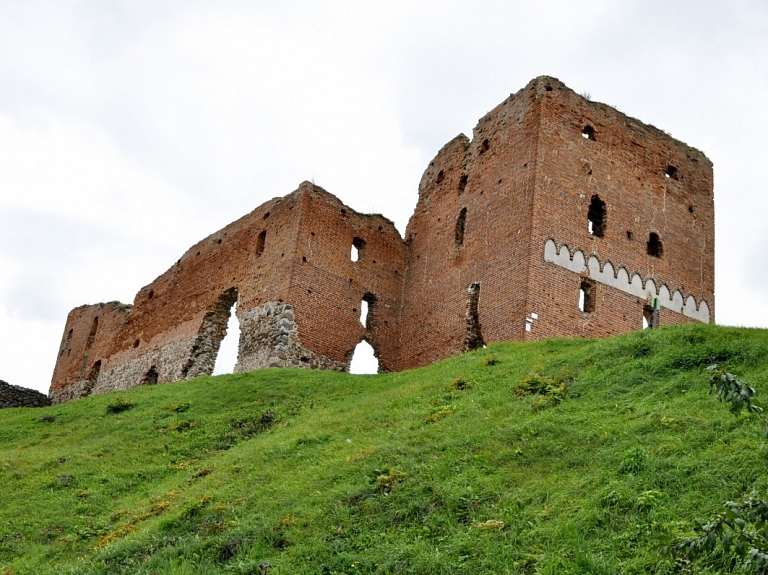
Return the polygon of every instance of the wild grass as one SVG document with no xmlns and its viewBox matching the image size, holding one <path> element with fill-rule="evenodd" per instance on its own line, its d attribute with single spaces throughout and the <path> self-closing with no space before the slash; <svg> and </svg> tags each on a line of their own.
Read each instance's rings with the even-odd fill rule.
<svg viewBox="0 0 768 575">
<path fill-rule="evenodd" d="M 757 389 L 758 397 L 768 395 L 768 335 L 767 331 L 707 326 L 687 326 L 646 331 L 607 340 L 568 340 L 499 344 L 418 370 L 373 376 L 292 370 L 271 370 L 132 389 L 41 409 L 0 410 L 0 574 L 136 574 L 348 574 L 672 573 L 657 552 L 664 535 L 684 535 L 730 500 L 751 492 L 768 493 L 767 455 L 760 420 L 734 416 L 709 393 L 706 365 L 716 362 Z M 722 572 L 728 565 L 714 556 L 698 573 Z"/>
</svg>

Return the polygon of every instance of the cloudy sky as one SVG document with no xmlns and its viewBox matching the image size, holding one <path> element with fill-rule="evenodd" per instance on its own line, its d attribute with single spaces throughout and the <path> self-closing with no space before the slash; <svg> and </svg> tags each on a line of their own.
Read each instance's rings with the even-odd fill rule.
<svg viewBox="0 0 768 575">
<path fill-rule="evenodd" d="M 267 200 L 293 191 L 302 180 L 313 180 L 359 211 L 385 213 L 402 230 L 415 205 L 420 174 L 441 146 L 460 132 L 469 134 L 480 117 L 537 75 L 554 75 L 575 90 L 660 128 L 705 152 L 715 165 L 717 322 L 723 324 L 768 327 L 768 55 L 768 3 L 764 0 L 697 1 L 655 0 L 512 0 L 467 2 L 450 0 L 226 1 L 70 1 L 0 0 L 0 380 L 47 391 L 68 310 L 80 304 L 114 300 L 132 303 L 135 293 L 170 266 L 189 246 Z"/>
</svg>

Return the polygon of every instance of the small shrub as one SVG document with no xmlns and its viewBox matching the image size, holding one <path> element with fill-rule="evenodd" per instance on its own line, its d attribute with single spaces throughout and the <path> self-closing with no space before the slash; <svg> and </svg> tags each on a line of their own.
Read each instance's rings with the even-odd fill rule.
<svg viewBox="0 0 768 575">
<path fill-rule="evenodd" d="M 452 413 L 453 408 L 449 407 L 445 407 L 433 413 L 426 418 L 426 423 L 434 423 L 446 417 Z"/>
<path fill-rule="evenodd" d="M 375 484 L 376 490 L 387 493 L 391 492 L 395 485 L 405 480 L 407 473 L 392 468 L 376 476 Z"/>
<path fill-rule="evenodd" d="M 107 405 L 106 410 L 108 414 L 114 414 L 124 412 L 133 408 L 134 404 L 129 400 L 121 397 L 117 397 L 115 401 Z"/>
<path fill-rule="evenodd" d="M 475 386 L 475 383 L 467 380 L 462 377 L 458 377 L 451 382 L 447 387 L 447 391 L 463 391 L 471 388 Z"/>
<path fill-rule="evenodd" d="M 619 471 L 624 474 L 635 474 L 642 470 L 645 467 L 647 459 L 647 455 L 645 451 L 642 447 L 637 446 L 632 448 L 625 452 L 624 456 L 619 466 Z"/>
</svg>

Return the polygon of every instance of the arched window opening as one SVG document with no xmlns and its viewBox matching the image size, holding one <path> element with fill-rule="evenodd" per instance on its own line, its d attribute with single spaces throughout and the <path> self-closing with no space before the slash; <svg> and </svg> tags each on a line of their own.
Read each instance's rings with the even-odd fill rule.
<svg viewBox="0 0 768 575">
<path fill-rule="evenodd" d="M 379 372 L 379 362 L 375 355 L 373 347 L 366 341 L 362 340 L 355 348 L 351 357 L 349 371 L 353 374 L 375 374 Z"/>
<path fill-rule="evenodd" d="M 589 125 L 587 125 L 583 128 L 582 135 L 585 139 L 593 140 L 592 141 L 596 140 L 595 136 L 595 132 L 593 127 Z"/>
<path fill-rule="evenodd" d="M 464 240 L 464 236 L 466 221 L 467 207 L 462 208 L 456 222 L 455 233 L 455 245 L 459 247 L 463 246 Z"/>
<path fill-rule="evenodd" d="M 140 385 L 144 386 L 145 385 L 154 385 L 158 383 L 159 375 L 156 366 L 152 365 L 143 378 Z"/>
<path fill-rule="evenodd" d="M 597 195 L 593 195 L 590 204 L 588 212 L 588 229 L 591 234 L 597 237 L 603 237 L 606 223 L 606 204 Z"/>
<path fill-rule="evenodd" d="M 654 257 L 661 258 L 663 255 L 663 245 L 657 233 L 651 231 L 647 245 L 647 254 Z"/>
<path fill-rule="evenodd" d="M 595 311 L 595 305 L 594 282 L 585 279 L 580 283 L 579 302 L 578 306 L 580 311 L 584 313 L 591 313 Z"/>
<path fill-rule="evenodd" d="M 359 261 L 362 255 L 362 252 L 366 244 L 366 242 L 360 238 L 354 237 L 352 242 L 350 258 L 351 258 L 351 261 L 355 262 Z"/>
<path fill-rule="evenodd" d="M 86 350 L 90 349 L 94 342 L 95 338 L 98 328 L 98 315 L 93 320 L 88 338 L 85 346 Z"/>
<path fill-rule="evenodd" d="M 241 332 L 239 320 L 236 313 L 237 309 L 237 302 L 235 302 L 230 311 L 224 336 L 221 342 L 213 371 L 213 375 L 229 374 L 233 373 L 237 362 L 238 356 L 240 336 Z"/>
<path fill-rule="evenodd" d="M 266 231 L 262 231 L 258 236 L 256 242 L 256 247 L 255 252 L 257 257 L 260 257 L 265 249 Z"/>
<path fill-rule="evenodd" d="M 436 183 L 438 184 L 442 182 L 444 178 L 444 171 L 442 170 L 440 170 L 437 175 L 435 182 Z"/>
</svg>

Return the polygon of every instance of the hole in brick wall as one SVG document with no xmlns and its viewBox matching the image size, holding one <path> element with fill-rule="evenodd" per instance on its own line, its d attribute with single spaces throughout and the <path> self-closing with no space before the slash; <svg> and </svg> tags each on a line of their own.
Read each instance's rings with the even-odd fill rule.
<svg viewBox="0 0 768 575">
<path fill-rule="evenodd" d="M 678 180 L 678 168 L 672 165 L 668 165 L 666 170 L 665 171 L 665 177 L 668 178 L 675 180 Z"/>
<path fill-rule="evenodd" d="M 371 293 L 367 293 L 363 295 L 361 303 L 361 308 L 360 323 L 369 330 L 373 325 L 375 317 L 374 316 L 374 310 L 377 299 L 375 295 Z"/>
<path fill-rule="evenodd" d="M 654 257 L 661 258 L 663 255 L 663 245 L 657 233 L 651 231 L 647 245 L 647 254 Z"/>
<path fill-rule="evenodd" d="M 302 256 L 302 262 L 306 262 L 307 260 L 306 256 Z"/>
<path fill-rule="evenodd" d="M 270 212 L 266 212 L 263 217 L 263 219 L 266 219 L 270 216 Z"/>
<path fill-rule="evenodd" d="M 490 147 L 488 139 L 484 139 L 481 145 L 479 150 L 481 154 L 487 151 Z"/>
<path fill-rule="evenodd" d="M 442 182 L 444 179 L 444 174 L 443 170 L 440 170 L 437 175 L 435 182 L 438 184 Z"/>
<path fill-rule="evenodd" d="M 479 299 L 481 283 L 478 281 L 471 283 L 467 289 L 468 294 L 465 314 L 466 322 L 466 330 L 464 342 L 464 351 L 468 351 L 480 348 L 485 346 L 481 332 L 481 327 L 479 319 Z"/>
<path fill-rule="evenodd" d="M 219 244 L 223 243 L 222 242 L 222 240 L 223 239 L 220 238 L 216 239 L 216 243 Z"/>
<path fill-rule="evenodd" d="M 627 230 L 626 232 L 626 236 L 628 240 L 632 240 L 634 236 L 632 231 Z"/>
<path fill-rule="evenodd" d="M 202 375 L 210 375 L 216 367 L 222 341 L 226 338 L 228 333 L 239 332 L 239 323 L 231 324 L 235 327 L 230 328 L 231 311 L 238 300 L 238 288 L 232 287 L 221 294 L 211 306 L 202 321 L 186 362 L 181 371 L 182 380 Z M 239 345 L 239 333 L 231 338 L 236 341 L 235 346 Z"/>
<path fill-rule="evenodd" d="M 382 226 L 378 226 L 378 231 L 382 231 L 383 227 Z"/>
<path fill-rule="evenodd" d="M 139 347 L 140 343 L 140 340 L 138 339 L 137 338 L 134 342 L 133 347 L 135 348 Z"/>
<path fill-rule="evenodd" d="M 255 253 L 258 258 L 263 254 L 265 248 L 266 234 L 266 230 L 260 232 L 256 240 Z"/>
<path fill-rule="evenodd" d="M 147 295 L 148 299 L 153 299 L 154 295 L 154 291 L 152 290 L 150 290 Z"/>
<path fill-rule="evenodd" d="M 347 210 L 345 209 L 341 209 L 340 212 L 342 215 L 346 215 L 347 214 Z"/>
<path fill-rule="evenodd" d="M 236 302 L 232 307 L 227 323 L 226 333 L 220 345 L 213 372 L 214 375 L 233 373 L 237 360 L 240 335 L 240 324 L 236 314 L 237 306 Z"/>
<path fill-rule="evenodd" d="M 156 366 L 152 365 L 150 368 L 141 380 L 140 385 L 144 386 L 147 385 L 154 385 L 158 383 L 159 375 Z"/>
<path fill-rule="evenodd" d="M 692 205 L 689 205 L 687 209 L 688 209 L 689 213 L 694 213 L 695 211 L 695 206 L 691 204 Z"/>
<path fill-rule="evenodd" d="M 652 306 L 646 304 L 643 308 L 643 314 L 642 323 L 643 329 L 648 329 L 654 327 L 654 310 Z"/>
<path fill-rule="evenodd" d="M 93 320 L 89 334 L 86 342 L 85 349 L 90 349 L 94 342 L 97 331 L 98 330 L 99 320 L 98 316 L 93 319 Z"/>
<path fill-rule="evenodd" d="M 379 362 L 375 355 L 373 347 L 367 341 L 363 340 L 354 348 L 350 362 L 349 372 L 353 374 L 374 374 L 378 373 L 379 367 Z"/>
<path fill-rule="evenodd" d="M 462 208 L 456 222 L 455 231 L 455 245 L 459 247 L 463 246 L 466 221 L 466 217 L 467 211 L 466 207 Z"/>
<path fill-rule="evenodd" d="M 595 289 L 594 282 L 585 279 L 580 283 L 579 298 L 579 302 L 578 306 L 580 311 L 586 313 L 591 313 L 595 311 Z"/>
<path fill-rule="evenodd" d="M 552 87 L 548 85 L 546 86 L 545 87 L 545 91 L 550 92 L 548 91 L 552 91 Z"/>
<path fill-rule="evenodd" d="M 583 137 L 590 140 L 595 141 L 595 132 L 593 127 L 589 125 L 587 125 L 583 128 L 582 135 Z"/>
<path fill-rule="evenodd" d="M 457 190 L 458 190 L 458 194 L 462 194 L 464 192 L 468 182 L 468 176 L 467 174 L 463 174 L 460 178 Z"/>
<path fill-rule="evenodd" d="M 196 257 L 199 256 L 200 256 L 200 251 L 197 251 L 196 253 Z"/>
<path fill-rule="evenodd" d="M 590 204 L 588 212 L 588 229 L 591 234 L 597 237 L 603 237 L 606 223 L 606 204 L 597 195 L 593 195 Z"/>
<path fill-rule="evenodd" d="M 352 242 L 350 258 L 351 258 L 351 261 L 356 262 L 361 258 L 363 250 L 366 244 L 366 242 L 360 238 L 354 237 Z"/>
</svg>

